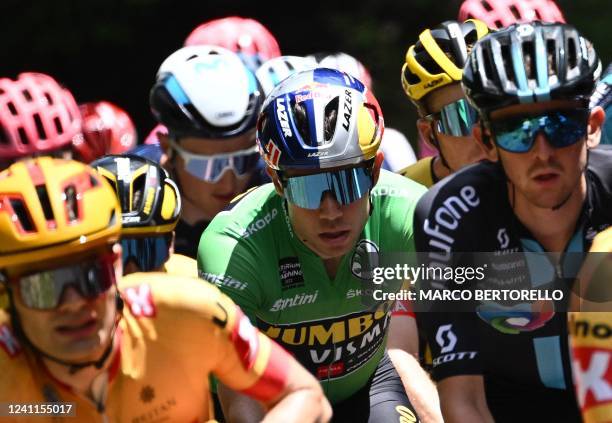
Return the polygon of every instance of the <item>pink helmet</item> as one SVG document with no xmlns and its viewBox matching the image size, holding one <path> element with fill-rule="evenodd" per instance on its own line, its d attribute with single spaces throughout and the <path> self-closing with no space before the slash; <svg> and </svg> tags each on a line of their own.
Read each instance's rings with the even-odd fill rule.
<svg viewBox="0 0 612 423">
<path fill-rule="evenodd" d="M 184 46 L 203 45 L 214 45 L 226 48 L 240 55 L 246 65 L 254 71 L 264 62 L 270 59 L 282 55 L 277 41 L 267 28 L 254 19 L 233 16 L 212 20 L 204 23 L 195 28 L 184 42 Z"/>
<path fill-rule="evenodd" d="M 518 22 L 530 22 L 538 20 L 545 22 L 555 22 L 566 23 L 562 13 L 554 0 L 464 0 L 464 1 L 459 11 L 458 20 L 461 21 L 474 18 L 484 21 L 490 28 L 502 28 Z"/>
<path fill-rule="evenodd" d="M 161 124 L 159 124 L 153 128 L 145 139 L 143 144 L 146 144 L 159 145 L 160 143 L 158 135 L 158 132 L 160 132 L 167 135 L 168 133 L 168 128 Z"/>
<path fill-rule="evenodd" d="M 88 163 L 102 156 L 109 154 L 121 154 L 135 147 L 137 140 L 136 129 L 129 115 L 121 108 L 107 101 L 100 101 L 83 104 L 79 106 L 82 117 L 82 134 L 74 138 L 73 147 L 81 160 Z"/>
<path fill-rule="evenodd" d="M 21 73 L 16 81 L 6 78 L 0 78 L 0 158 L 6 160 L 51 153 L 63 149 L 69 145 L 81 129 L 81 119 L 77 104 L 71 93 L 66 89 L 62 87 L 50 76 L 40 73 Z"/>
</svg>

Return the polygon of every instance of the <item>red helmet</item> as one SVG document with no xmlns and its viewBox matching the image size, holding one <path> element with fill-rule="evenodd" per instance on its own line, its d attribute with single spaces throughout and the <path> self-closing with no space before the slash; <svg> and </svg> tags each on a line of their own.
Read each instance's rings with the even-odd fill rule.
<svg viewBox="0 0 612 423">
<path fill-rule="evenodd" d="M 155 145 L 159 145 L 160 143 L 158 135 L 158 132 L 160 132 L 167 135 L 168 134 L 168 130 L 164 125 L 160 124 L 159 124 L 153 128 L 145 139 L 143 144 L 150 145 L 148 144 Z"/>
<path fill-rule="evenodd" d="M 71 93 L 66 89 L 62 87 L 50 76 L 40 73 L 21 73 L 16 81 L 8 78 L 0 78 L 0 159 L 6 160 L 51 153 L 67 147 L 81 130 L 81 119 L 77 104 Z"/>
<path fill-rule="evenodd" d="M 484 22 L 491 28 L 502 28 L 518 22 L 528 22 L 537 21 L 566 23 L 562 13 L 554 0 L 464 0 L 459 12 L 458 19 L 460 21 L 475 18 Z"/>
<path fill-rule="evenodd" d="M 277 41 L 270 31 L 259 22 L 253 19 L 233 16 L 209 21 L 198 26 L 192 31 L 185 41 L 184 46 L 203 45 L 213 45 L 226 48 L 240 55 L 246 65 L 254 71 L 264 62 L 272 58 L 281 56 L 280 48 Z"/>
<path fill-rule="evenodd" d="M 121 154 L 136 146 L 137 138 L 135 126 L 126 111 L 108 101 L 101 101 L 83 104 L 79 106 L 82 117 L 82 134 L 74 138 L 73 146 L 82 161 L 88 163 L 102 156 L 109 154 Z"/>
</svg>

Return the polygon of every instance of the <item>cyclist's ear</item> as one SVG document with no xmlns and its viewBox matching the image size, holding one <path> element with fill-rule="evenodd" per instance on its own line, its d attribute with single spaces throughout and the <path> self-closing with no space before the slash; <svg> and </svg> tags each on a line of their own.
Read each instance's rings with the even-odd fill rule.
<svg viewBox="0 0 612 423">
<path fill-rule="evenodd" d="M 587 148 L 593 148 L 599 145 L 601 139 L 602 131 L 602 127 L 606 118 L 604 110 L 599 106 L 595 106 L 591 111 L 588 122 L 587 135 Z"/>
<path fill-rule="evenodd" d="M 436 142 L 434 133 L 433 132 L 432 126 L 429 121 L 423 118 L 419 118 L 416 123 L 417 129 L 419 134 L 426 144 L 431 148 L 438 150 L 437 142 Z"/>
<path fill-rule="evenodd" d="M 8 280 L 3 272 L 0 272 L 0 310 L 3 309 L 7 309 L 10 305 L 8 293 L 8 289 L 7 284 L 8 284 Z"/>
<path fill-rule="evenodd" d="M 477 144 L 484 153 L 486 155 L 486 159 L 493 162 L 497 162 L 499 158 L 497 153 L 497 149 L 493 143 L 489 129 L 487 129 L 484 124 L 478 123 L 473 126 L 472 130 L 472 134 Z"/>
<path fill-rule="evenodd" d="M 380 174 L 380 170 L 383 162 L 384 160 L 384 154 L 383 152 L 379 150 L 376 155 L 372 170 L 372 173 L 373 185 L 371 186 L 375 186 L 378 180 Z"/>
<path fill-rule="evenodd" d="M 116 281 L 119 281 L 123 274 L 124 268 L 123 270 L 122 251 L 122 245 L 118 242 L 112 246 L 112 252 L 115 256 L 114 265 L 115 275 Z"/>
<path fill-rule="evenodd" d="M 281 196 L 283 196 L 283 192 L 282 185 L 278 176 L 277 172 L 268 166 L 266 166 L 266 172 L 274 184 L 275 189 L 277 193 Z"/>
</svg>

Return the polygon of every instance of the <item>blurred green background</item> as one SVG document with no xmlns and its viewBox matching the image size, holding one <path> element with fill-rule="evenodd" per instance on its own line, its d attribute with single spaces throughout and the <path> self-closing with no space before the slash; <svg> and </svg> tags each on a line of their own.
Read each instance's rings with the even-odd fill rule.
<svg viewBox="0 0 612 423">
<path fill-rule="evenodd" d="M 0 76 L 14 77 L 21 71 L 41 71 L 53 75 L 73 92 L 78 101 L 110 100 L 127 109 L 135 121 L 142 139 L 155 124 L 148 108 L 148 94 L 158 67 L 166 56 L 182 46 L 183 41 L 195 26 L 210 19 L 232 15 L 252 17 L 266 25 L 277 38 L 283 54 L 304 55 L 320 51 L 344 51 L 360 59 L 371 72 L 374 82 L 374 91 L 381 104 L 387 125 L 400 130 L 415 142 L 415 111 L 402 90 L 399 76 L 406 48 L 415 41 L 421 31 L 445 20 L 456 19 L 461 0 L 385 0 L 348 3 L 334 0 L 277 2 L 237 0 L 232 1 L 128 0 L 38 0 L 31 2 L 4 0 L 0 3 L 0 17 L 3 35 L 3 57 L 0 63 Z M 557 0 L 568 22 L 574 25 L 593 42 L 605 67 L 610 62 L 612 55 L 612 0 Z"/>
</svg>

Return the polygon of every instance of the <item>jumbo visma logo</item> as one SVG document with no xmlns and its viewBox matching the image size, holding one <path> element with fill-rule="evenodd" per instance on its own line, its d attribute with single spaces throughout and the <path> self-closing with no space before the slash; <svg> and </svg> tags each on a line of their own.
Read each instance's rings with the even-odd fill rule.
<svg viewBox="0 0 612 423">
<path fill-rule="evenodd" d="M 390 316 L 387 309 L 374 312 L 358 312 L 343 316 L 309 322 L 289 324 L 270 324 L 261 319 L 256 320 L 261 331 L 295 355 L 296 359 L 310 371 L 321 379 L 325 379 L 344 376 L 356 370 L 365 364 L 382 347 Z"/>
</svg>

